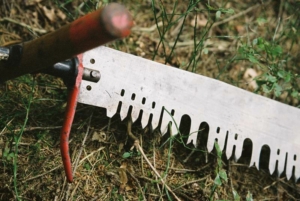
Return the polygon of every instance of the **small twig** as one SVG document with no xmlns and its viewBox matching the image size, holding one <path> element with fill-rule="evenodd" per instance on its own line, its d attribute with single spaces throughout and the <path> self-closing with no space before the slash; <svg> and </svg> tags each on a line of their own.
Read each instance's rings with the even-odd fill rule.
<svg viewBox="0 0 300 201">
<path fill-rule="evenodd" d="M 38 33 L 43 34 L 47 33 L 48 31 L 44 29 L 40 29 L 32 27 L 22 22 L 19 22 L 13 19 L 7 17 L 3 17 L 5 18 L 0 19 L 0 22 L 6 21 L 22 26 L 28 29 Z"/>
<path fill-rule="evenodd" d="M 100 147 L 100 148 L 92 152 L 88 155 L 86 156 L 81 160 L 80 161 L 78 167 L 80 165 L 87 159 L 94 154 L 106 148 L 104 147 Z"/>
<path fill-rule="evenodd" d="M 177 196 L 172 190 L 165 182 L 158 172 L 157 171 L 153 166 L 143 151 L 142 147 L 139 144 L 139 140 L 137 140 L 134 142 L 134 146 L 135 146 L 137 150 L 139 150 L 142 155 L 145 159 L 148 164 L 154 172 L 158 177 L 164 186 L 174 197 L 177 201 L 181 201 L 181 199 L 177 197 Z"/>
<path fill-rule="evenodd" d="M 36 130 L 50 130 L 59 129 L 63 127 L 61 126 L 53 126 L 51 127 L 28 127 L 23 129 L 21 128 L 13 130 L 9 130 L 3 131 L 1 132 L 0 136 L 5 134 L 12 133 L 12 132 L 17 133 L 21 131 L 22 130 L 24 132 Z"/>
<path fill-rule="evenodd" d="M 0 133 L 0 136 L 4 134 L 5 134 L 5 129 L 6 131 L 7 126 L 9 126 L 14 119 L 13 117 L 8 123 L 7 122 L 5 127 L 4 125 L 4 127 Z M 18 130 L 18 132 L 19 132 L 19 131 Z"/>
<path fill-rule="evenodd" d="M 72 183 L 67 183 L 67 187 L 66 196 L 66 200 L 68 201 L 70 196 L 71 186 L 72 188 Z"/>
<path fill-rule="evenodd" d="M 232 162 L 231 165 L 232 166 L 238 166 L 245 167 L 249 167 L 249 166 L 245 164 Z"/>
<path fill-rule="evenodd" d="M 174 170 L 176 174 L 177 173 L 181 173 L 179 174 L 190 172 L 198 172 L 202 171 L 202 170 L 207 168 L 210 167 L 211 164 L 206 164 L 206 165 L 200 168 L 195 170 L 189 169 L 182 169 L 170 167 L 170 170 Z"/>
<path fill-rule="evenodd" d="M 152 32 L 156 30 L 158 26 L 159 27 L 163 25 L 163 22 L 159 22 L 158 24 L 155 24 L 150 27 L 135 27 L 131 30 L 133 31 L 136 32 L 134 31 L 141 32 Z"/>
<path fill-rule="evenodd" d="M 107 127 L 107 131 L 110 131 L 110 127 L 112 123 L 111 120 L 113 119 L 109 118 Z"/>
<path fill-rule="evenodd" d="M 228 179 L 230 186 L 232 190 L 232 194 L 233 192 L 234 194 L 234 189 L 231 175 L 231 163 L 232 162 L 228 161 L 228 172 L 227 176 L 228 174 Z M 234 196 L 234 195 L 233 193 L 233 198 Z"/>
<path fill-rule="evenodd" d="M 141 193 L 143 197 L 143 200 L 146 201 L 147 201 L 146 197 L 145 196 L 139 181 L 138 180 L 132 173 L 127 170 L 125 171 L 134 179 L 138 186 Z"/>
<path fill-rule="evenodd" d="M 132 130 L 132 119 L 130 118 L 128 119 L 127 128 L 127 132 L 130 138 L 131 138 L 135 141 L 139 141 L 137 137 L 133 134 L 131 130 Z"/>
<path fill-rule="evenodd" d="M 141 157 L 141 167 L 142 175 L 145 175 L 144 171 L 144 167 L 143 163 L 144 165 L 143 157 Z M 140 140 L 141 144 L 142 147 L 142 141 L 143 143 L 142 139 L 142 136 L 140 136 Z"/>
<path fill-rule="evenodd" d="M 189 159 L 195 152 L 195 149 L 193 149 L 190 153 L 183 161 L 183 163 L 186 163 Z"/>
<path fill-rule="evenodd" d="M 200 182 L 207 179 L 209 176 L 208 176 L 198 179 L 187 182 L 179 186 L 172 190 L 174 190 L 175 191 L 185 186 L 195 183 Z"/>
<path fill-rule="evenodd" d="M 278 13 L 278 18 L 282 18 L 283 8 L 285 2 L 283 1 L 285 0 L 280 0 L 279 12 Z"/>
<path fill-rule="evenodd" d="M 259 7 L 260 6 L 262 5 L 259 4 L 257 4 L 253 6 L 248 8 L 248 9 L 245 10 L 229 17 L 221 21 L 219 21 L 213 24 L 212 27 L 212 28 L 228 22 L 234 19 L 246 14 L 251 11 Z"/>
<path fill-rule="evenodd" d="M 43 173 L 30 178 L 23 180 L 22 183 L 24 183 L 28 181 L 33 180 L 48 174 L 51 172 L 53 172 L 53 171 L 62 167 L 61 165 L 58 166 L 48 171 Z"/>
<path fill-rule="evenodd" d="M 272 39 L 274 43 L 275 39 L 279 26 L 280 26 L 281 18 L 279 17 L 276 28 L 274 33 L 273 38 L 274 39 Z"/>
<path fill-rule="evenodd" d="M 196 200 L 192 198 L 191 198 L 185 194 L 181 192 L 176 192 L 179 194 L 183 197 L 186 199 L 184 200 L 194 201 L 198 201 Z"/>
<path fill-rule="evenodd" d="M 155 145 L 153 142 L 153 165 L 156 169 L 156 158 L 155 155 L 156 157 L 155 152 Z M 162 191 L 158 183 L 156 184 L 157 186 L 157 188 L 160 194 L 160 199 L 162 199 Z M 155 174 L 155 178 L 157 181 L 157 177 Z"/>
<path fill-rule="evenodd" d="M 61 192 L 59 196 L 61 198 L 59 200 L 61 201 L 61 199 L 62 201 L 66 193 L 65 189 L 67 182 L 66 177 L 64 177 L 64 181 L 62 186 L 61 184 L 62 189 L 59 191 Z"/>
<path fill-rule="evenodd" d="M 141 153 L 143 157 L 154 172 L 158 177 L 164 186 L 174 197 L 177 201 L 182 201 L 177 196 L 166 183 L 154 167 L 149 160 L 143 150 L 141 146 L 140 145 L 138 138 L 135 136 L 134 135 L 131 130 L 132 124 L 132 122 L 131 117 L 128 121 L 127 128 L 128 135 L 133 139 L 134 139 L 134 147 Z"/>
<path fill-rule="evenodd" d="M 70 200 L 71 199 L 73 198 L 76 191 L 80 183 L 81 182 L 78 182 L 72 192 L 70 196 Z M 75 171 L 74 170 L 74 172 L 75 172 Z"/>
<path fill-rule="evenodd" d="M 87 130 L 84 138 L 82 142 L 81 147 L 79 151 L 78 155 L 74 164 L 74 166 L 73 177 L 75 174 L 78 166 L 79 160 L 80 156 L 81 158 L 82 151 L 84 147 L 87 137 L 90 131 L 90 125 L 93 114 L 93 112 L 90 116 L 89 121 L 87 126 Z"/>
<path fill-rule="evenodd" d="M 176 27 L 171 31 L 170 35 L 173 37 L 178 35 L 179 32 L 180 34 L 180 31 L 181 27 L 184 22 L 184 18 L 180 18 L 178 21 L 178 23 Z"/>
<path fill-rule="evenodd" d="M 263 188 L 263 190 L 266 190 L 271 187 L 275 185 L 279 182 L 286 179 L 285 177 L 278 179 L 273 182 L 271 182 L 273 183 Z"/>
</svg>

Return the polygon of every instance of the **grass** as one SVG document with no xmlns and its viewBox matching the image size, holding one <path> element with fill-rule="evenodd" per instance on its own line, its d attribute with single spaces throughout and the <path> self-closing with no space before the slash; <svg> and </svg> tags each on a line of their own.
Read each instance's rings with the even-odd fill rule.
<svg viewBox="0 0 300 201">
<path fill-rule="evenodd" d="M 18 158 L 19 144 L 21 141 L 24 130 L 27 125 L 30 109 L 30 108 L 32 101 L 34 89 L 35 83 L 33 80 L 32 85 L 32 89 L 29 99 L 28 97 L 28 102 L 25 107 L 26 111 L 26 115 L 24 121 L 24 122 L 19 133 L 16 135 L 18 136 L 14 136 L 15 148 L 14 146 L 13 168 L 13 175 L 14 187 L 15 193 L 17 200 L 21 200 L 19 196 L 17 185 L 17 180 L 18 180 L 17 176 L 18 164 Z"/>
<path fill-rule="evenodd" d="M 299 184 L 269 175 L 266 169 L 257 170 L 247 166 L 247 156 L 237 163 L 226 160 L 216 142 L 213 153 L 206 153 L 204 142 L 195 148 L 185 144 L 186 138 L 189 134 L 185 132 L 184 121 L 175 123 L 179 134 L 175 136 L 169 133 L 162 137 L 158 131 L 142 130 L 138 121 L 131 125 L 130 136 L 128 132 L 128 124 L 116 116 L 111 119 L 106 118 L 103 110 L 79 104 L 72 131 L 70 145 L 73 164 L 76 168 L 74 185 L 66 185 L 59 150 L 59 130 L 62 123 L 66 98 L 66 89 L 61 80 L 49 76 L 37 75 L 33 77 L 28 75 L 8 82 L 1 86 L 0 101 L 0 145 L 1 153 L 0 198 L 6 200 L 175 200 L 179 198 L 183 200 L 299 200 Z M 162 63 L 217 79 L 294 106 L 299 107 L 299 22 L 299 3 L 291 1 L 264 2 L 264 6 L 251 1 L 237 4 L 229 1 L 215 2 L 171 0 L 165 1 L 153 0 L 149 1 L 122 1 L 134 15 L 136 25 L 130 37 L 110 44 L 111 47 Z M 14 16 L 1 4 L 1 14 L 40 28 L 58 27 L 66 21 L 60 20 L 51 23 L 40 8 L 40 4 L 64 12 L 67 16 L 66 20 L 70 21 L 109 2 L 89 0 L 82 3 L 75 1 L 58 0 L 29 6 L 10 4 L 14 10 Z M 25 41 L 33 38 L 39 33 L 33 33 L 17 24 L 0 22 L 0 45 L 21 38 Z M 247 76 L 248 69 L 252 69 L 256 76 L 257 88 L 253 89 Z M 37 12 L 37 24 L 27 16 L 33 12 Z M 204 125 L 201 130 L 204 141 L 208 131 Z"/>
</svg>

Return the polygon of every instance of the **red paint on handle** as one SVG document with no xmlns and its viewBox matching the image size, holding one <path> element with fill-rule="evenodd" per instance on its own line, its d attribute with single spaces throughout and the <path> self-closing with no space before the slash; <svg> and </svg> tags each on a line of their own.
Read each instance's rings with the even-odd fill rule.
<svg viewBox="0 0 300 201">
<path fill-rule="evenodd" d="M 23 49 L 20 53 L 18 59 L 11 62 L 0 62 L 0 81 L 4 82 L 5 81 L 26 74 L 40 72 L 50 66 L 52 66 L 56 63 L 68 59 L 93 48 L 107 43 L 116 39 L 125 37 L 130 34 L 130 30 L 133 25 L 133 20 L 129 12 L 121 5 L 116 3 L 112 3 L 103 8 L 86 15 L 65 26 L 54 32 L 50 33 L 31 41 L 27 42 L 22 45 Z"/>
<path fill-rule="evenodd" d="M 119 4 L 115 3 L 111 3 L 102 9 L 91 13 L 73 22 L 71 26 L 69 31 L 70 35 L 70 40 L 77 53 L 78 52 L 82 52 L 92 48 L 106 43 L 110 41 L 128 36 L 133 25 L 133 21 L 132 17 L 125 7 Z"/>
<path fill-rule="evenodd" d="M 69 153 L 69 137 L 74 117 L 76 110 L 78 94 L 79 94 L 79 89 L 82 79 L 83 70 L 82 59 L 82 55 L 78 55 L 79 64 L 78 69 L 78 75 L 76 79 L 75 85 L 71 90 L 68 97 L 68 102 L 67 102 L 65 118 L 61 132 L 60 142 L 60 146 L 61 154 L 65 171 L 66 177 L 67 177 L 67 181 L 71 183 L 73 181 L 72 168 L 71 161 Z"/>
<path fill-rule="evenodd" d="M 66 57 L 66 55 L 73 56 L 73 54 L 77 54 L 88 50 L 116 39 L 128 36 L 133 25 L 133 21 L 131 16 L 124 6 L 119 5 L 121 4 L 112 3 L 102 9 L 96 11 L 76 20 L 63 30 L 60 34 L 54 35 L 55 43 L 50 43 L 55 45 L 55 51 L 58 51 Z M 69 151 L 69 144 L 68 146 L 69 137 L 75 113 L 80 84 L 82 79 L 83 70 L 82 61 L 82 55 L 77 56 L 79 60 L 78 73 L 75 85 L 71 90 L 69 94 L 65 117 L 64 123 L 61 132 L 60 146 L 62 158 L 68 183 L 73 181 L 72 166 Z M 65 44 L 58 44 L 60 40 Z M 54 51 L 53 48 L 50 49 Z"/>
</svg>

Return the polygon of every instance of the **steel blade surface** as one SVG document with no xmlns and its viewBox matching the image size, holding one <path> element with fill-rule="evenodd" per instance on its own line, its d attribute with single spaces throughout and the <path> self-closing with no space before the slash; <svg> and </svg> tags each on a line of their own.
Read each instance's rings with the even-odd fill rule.
<svg viewBox="0 0 300 201">
<path fill-rule="evenodd" d="M 239 159 L 241 155 L 244 141 L 249 138 L 252 143 L 252 152 L 250 166 L 254 165 L 258 168 L 262 146 L 267 145 L 270 149 L 269 171 L 272 175 L 275 170 L 279 176 L 286 168 L 286 175 L 289 180 L 293 174 L 297 180 L 300 176 L 300 126 L 299 122 L 300 116 L 300 109 L 266 98 L 238 88 L 217 80 L 178 69 L 105 47 L 99 47 L 83 54 L 83 65 L 88 68 L 100 70 L 101 78 L 97 84 L 82 80 L 78 102 L 99 107 L 106 108 L 108 117 L 115 115 L 120 101 L 122 105 L 120 115 L 123 120 L 127 116 L 129 108 L 132 107 L 131 115 L 134 122 L 142 111 L 141 123 L 144 128 L 149 122 L 153 128 L 159 127 L 163 135 L 167 130 L 168 124 L 172 121 L 172 134 L 178 133 L 178 127 L 183 115 L 187 115 L 191 118 L 190 133 L 187 143 L 197 144 L 198 131 L 201 123 L 206 122 L 209 126 L 209 133 L 207 145 L 208 151 L 212 151 L 216 139 L 222 151 L 226 143 L 226 158 L 232 157 L 234 147 L 234 159 Z"/>
</svg>

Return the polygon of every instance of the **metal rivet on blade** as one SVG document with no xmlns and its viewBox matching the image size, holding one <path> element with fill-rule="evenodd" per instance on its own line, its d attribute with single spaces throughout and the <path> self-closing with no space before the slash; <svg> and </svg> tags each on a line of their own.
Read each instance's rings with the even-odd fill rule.
<svg viewBox="0 0 300 201">
<path fill-rule="evenodd" d="M 89 92 L 92 88 L 89 84 L 86 88 Z"/>
<path fill-rule="evenodd" d="M 99 77 L 100 79 L 100 73 L 97 71 L 91 71 L 90 74 L 91 78 L 98 78 Z"/>
<path fill-rule="evenodd" d="M 99 81 L 101 77 L 100 71 L 91 69 L 85 67 L 84 70 L 83 74 L 82 79 L 88 81 L 95 82 L 95 83 Z"/>
</svg>

